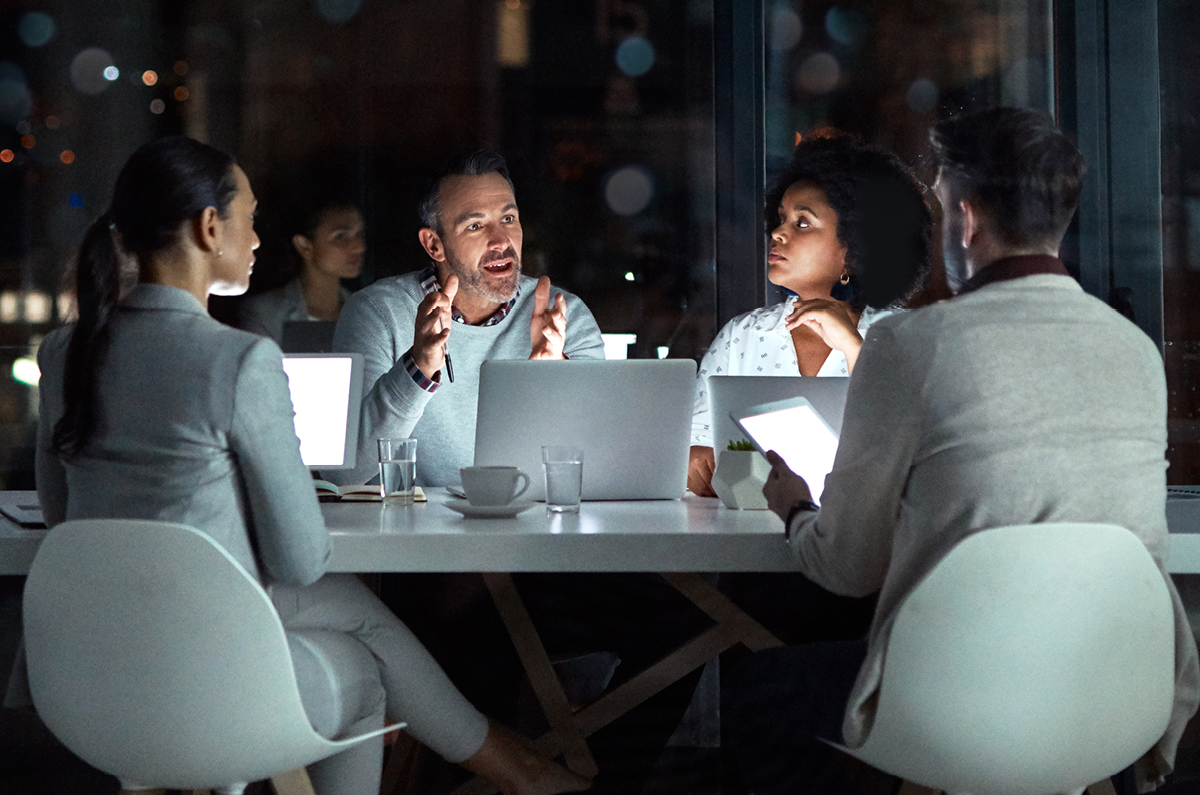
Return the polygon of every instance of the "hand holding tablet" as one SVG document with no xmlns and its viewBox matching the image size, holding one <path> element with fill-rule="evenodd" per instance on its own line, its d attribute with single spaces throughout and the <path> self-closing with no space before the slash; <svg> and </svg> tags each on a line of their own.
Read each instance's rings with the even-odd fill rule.
<svg viewBox="0 0 1200 795">
<path fill-rule="evenodd" d="M 760 452 L 775 451 L 793 472 L 804 480 L 811 492 L 813 501 L 819 503 L 826 475 L 832 470 L 838 444 L 838 435 L 805 398 L 793 398 L 754 406 L 744 409 L 730 412 L 730 416 Z"/>
</svg>

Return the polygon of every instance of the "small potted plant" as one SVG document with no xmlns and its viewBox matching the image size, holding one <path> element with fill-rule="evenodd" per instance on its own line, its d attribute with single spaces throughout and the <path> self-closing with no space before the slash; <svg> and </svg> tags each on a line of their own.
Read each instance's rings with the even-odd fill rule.
<svg viewBox="0 0 1200 795">
<path fill-rule="evenodd" d="M 771 471 L 769 463 L 747 440 L 735 441 L 731 440 L 726 449 L 719 452 L 716 466 L 712 480 L 712 488 L 727 507 L 735 509 L 764 510 L 768 507 L 762 489 Z"/>
</svg>

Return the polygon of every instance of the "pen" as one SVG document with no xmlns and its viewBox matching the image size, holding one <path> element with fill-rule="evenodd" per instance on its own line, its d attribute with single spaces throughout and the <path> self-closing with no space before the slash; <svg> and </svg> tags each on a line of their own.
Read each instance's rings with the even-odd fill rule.
<svg viewBox="0 0 1200 795">
<path fill-rule="evenodd" d="M 444 348 L 445 366 L 449 383 L 454 383 L 454 373 L 451 358 L 445 347 Z"/>
</svg>

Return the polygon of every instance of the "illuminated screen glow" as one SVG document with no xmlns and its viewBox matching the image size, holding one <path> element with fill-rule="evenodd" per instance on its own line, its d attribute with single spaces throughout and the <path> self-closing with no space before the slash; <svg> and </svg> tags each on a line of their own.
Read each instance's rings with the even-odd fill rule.
<svg viewBox="0 0 1200 795">
<path fill-rule="evenodd" d="M 778 409 L 734 419 L 764 453 L 773 450 L 781 456 L 792 471 L 803 478 L 808 485 L 814 501 L 819 503 L 823 492 L 825 477 L 832 469 L 839 441 L 838 436 L 805 399 L 795 399 L 795 401 L 780 401 L 797 404 Z"/>
<path fill-rule="evenodd" d="M 300 452 L 305 465 L 313 468 L 336 466 L 344 464 L 345 455 L 352 367 L 352 360 L 348 357 L 294 358 L 284 357 L 283 366 L 288 378 L 290 394 L 295 413 L 294 420 L 296 434 L 300 441 Z"/>
</svg>

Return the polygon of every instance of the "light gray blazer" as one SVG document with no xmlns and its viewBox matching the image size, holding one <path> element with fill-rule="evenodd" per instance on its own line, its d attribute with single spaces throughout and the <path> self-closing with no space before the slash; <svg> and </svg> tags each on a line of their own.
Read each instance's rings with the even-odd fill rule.
<svg viewBox="0 0 1200 795">
<path fill-rule="evenodd" d="M 205 532 L 262 581 L 306 586 L 324 573 L 331 546 L 308 471 L 300 457 L 289 393 L 278 346 L 271 340 L 231 328 L 212 319 L 197 298 L 182 289 L 140 283 L 123 301 L 111 322 L 109 344 L 101 365 L 97 388 L 97 430 L 82 456 L 63 461 L 51 447 L 53 428 L 63 411 L 62 386 L 63 363 L 73 325 L 48 334 L 38 354 L 41 377 L 36 473 L 38 494 L 49 526 L 77 518 L 131 518 L 181 522 Z"/>
</svg>

